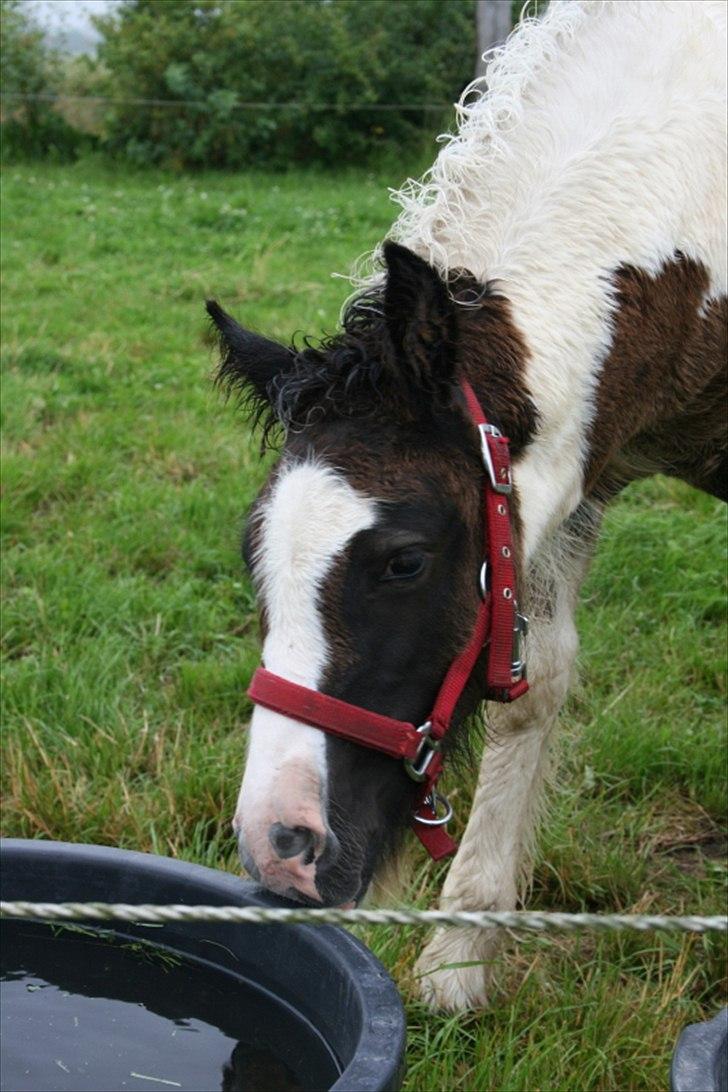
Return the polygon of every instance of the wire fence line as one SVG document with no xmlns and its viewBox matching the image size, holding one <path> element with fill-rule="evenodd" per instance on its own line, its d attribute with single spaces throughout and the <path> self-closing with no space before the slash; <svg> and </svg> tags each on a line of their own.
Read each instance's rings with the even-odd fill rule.
<svg viewBox="0 0 728 1092">
<path fill-rule="evenodd" d="M 496 928 L 527 932 L 568 932 L 576 930 L 703 933 L 728 931 L 728 916 L 568 913 L 532 911 L 455 911 L 396 909 L 357 909 L 347 910 L 330 908 L 282 907 L 133 904 L 93 902 L 74 902 L 52 903 L 21 901 L 0 901 L 0 918 L 66 921 L 74 920 L 158 924 L 181 922 L 205 922 L 251 924 L 306 924 L 416 926 L 439 926 L 490 929 Z"/>
<path fill-rule="evenodd" d="M 264 102 L 242 101 L 230 103 L 223 108 L 231 110 L 303 110 L 353 112 L 432 111 L 440 112 L 453 108 L 453 103 L 328 103 L 295 101 L 291 102 Z M 69 103 L 74 102 L 85 102 L 97 104 L 166 107 L 182 107 L 211 112 L 219 110 L 221 106 L 213 102 L 178 99 L 132 98 L 120 98 L 101 96 L 41 93 L 0 92 L 0 99 L 5 100 Z"/>
</svg>

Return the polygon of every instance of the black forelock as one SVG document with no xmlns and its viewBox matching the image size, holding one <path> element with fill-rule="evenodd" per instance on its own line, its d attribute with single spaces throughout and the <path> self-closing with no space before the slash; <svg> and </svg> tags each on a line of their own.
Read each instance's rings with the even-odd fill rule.
<svg viewBox="0 0 728 1092">
<path fill-rule="evenodd" d="M 274 377 L 268 388 L 268 398 L 261 398 L 248 388 L 242 392 L 246 408 L 262 431 L 263 446 L 277 447 L 280 426 L 287 432 L 300 432 L 312 425 L 335 419 L 358 418 L 384 414 L 395 417 L 399 424 L 417 420 L 424 414 L 448 404 L 451 399 L 450 382 L 433 383 L 425 376 L 415 379 L 404 371 L 397 359 L 384 317 L 382 287 L 356 294 L 345 307 L 342 318 L 342 327 L 337 333 L 316 338 L 304 337 L 292 343 L 292 366 Z M 218 378 L 228 389 L 240 394 L 235 377 L 220 373 Z"/>
<path fill-rule="evenodd" d="M 317 340 L 305 337 L 298 347 L 294 345 L 295 357 L 293 367 L 271 385 L 272 415 L 289 431 L 299 431 L 326 418 L 364 416 L 374 411 L 383 399 L 385 391 L 391 394 L 392 358 L 393 354 L 383 317 L 381 296 L 375 293 L 362 293 L 353 298 L 344 309 L 341 330 L 333 335 L 325 335 Z"/>
<path fill-rule="evenodd" d="M 381 292 L 358 293 L 347 305 L 343 313 L 342 328 L 337 334 L 294 339 L 290 347 L 291 364 L 271 381 L 263 393 L 252 385 L 247 374 L 239 368 L 234 355 L 221 338 L 221 362 L 215 382 L 237 400 L 256 428 L 260 428 L 263 448 L 279 447 L 280 430 L 298 432 L 327 418 L 364 416 L 374 411 L 383 400 L 384 379 L 393 373 L 392 362 L 393 352 L 384 321 Z"/>
</svg>

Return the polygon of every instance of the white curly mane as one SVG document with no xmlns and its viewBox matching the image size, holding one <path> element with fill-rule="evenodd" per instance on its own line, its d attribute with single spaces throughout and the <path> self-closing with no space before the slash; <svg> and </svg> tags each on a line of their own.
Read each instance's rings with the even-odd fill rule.
<svg viewBox="0 0 728 1092">
<path fill-rule="evenodd" d="M 606 243 L 616 243 L 617 209 L 610 217 L 603 206 L 617 202 L 625 235 L 642 214 L 630 207 L 640 181 L 649 187 L 653 207 L 664 196 L 662 224 L 668 226 L 675 199 L 721 198 L 723 145 L 715 146 L 716 126 L 725 133 L 725 51 L 726 3 L 716 0 L 552 0 L 543 18 L 522 21 L 504 46 L 491 52 L 486 75 L 468 86 L 457 106 L 457 133 L 438 138 L 445 145 L 421 181 L 410 180 L 391 196 L 403 208 L 390 233 L 443 271 L 462 265 L 490 279 L 512 272 L 514 255 L 541 241 L 555 218 L 560 229 L 606 228 Z M 716 271 L 722 273 L 724 290 L 726 265 L 724 237 L 711 239 Z M 716 170 L 705 186 L 700 179 L 700 168 L 711 163 Z M 695 162 L 695 141 L 703 137 L 704 160 Z M 643 257 L 651 264 L 656 260 L 655 247 L 645 246 Z M 635 177 L 619 183 L 624 168 Z M 578 242 L 572 236 L 564 241 L 571 248 Z"/>
</svg>

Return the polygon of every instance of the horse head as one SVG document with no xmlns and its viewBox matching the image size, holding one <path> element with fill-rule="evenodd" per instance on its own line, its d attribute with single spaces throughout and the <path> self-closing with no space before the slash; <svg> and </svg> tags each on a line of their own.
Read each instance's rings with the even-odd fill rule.
<svg viewBox="0 0 728 1092">
<path fill-rule="evenodd" d="M 427 262 L 395 243 L 386 243 L 384 283 L 349 305 L 340 334 L 297 351 L 245 330 L 213 302 L 207 307 L 222 339 L 221 381 L 251 400 L 257 413 L 286 431 L 282 453 L 248 515 L 243 552 L 260 604 L 264 667 L 283 678 L 373 712 L 419 724 L 425 720 L 449 666 L 470 635 L 478 607 L 478 578 L 483 544 L 482 467 L 477 433 L 468 419 L 457 377 L 473 369 L 473 346 L 492 342 L 498 360 L 520 357 L 516 333 L 507 321 L 507 303 L 484 289 L 467 287 L 468 306 L 460 305 L 452 289 Z M 250 725 L 246 766 L 233 823 L 245 868 L 270 889 L 305 902 L 342 905 L 360 900 L 378 867 L 394 852 L 411 818 L 416 787 L 400 762 L 257 704 Z M 495 367 L 491 368 L 490 400 L 519 450 L 534 425 L 533 406 Z M 447 746 L 458 743 L 458 727 L 483 697 L 482 673 L 475 670 L 459 701 Z"/>
</svg>

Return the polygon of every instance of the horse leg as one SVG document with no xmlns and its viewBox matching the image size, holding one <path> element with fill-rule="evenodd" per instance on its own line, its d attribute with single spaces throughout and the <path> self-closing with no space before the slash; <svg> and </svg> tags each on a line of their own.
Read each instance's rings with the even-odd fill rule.
<svg viewBox="0 0 728 1092">
<path fill-rule="evenodd" d="M 542 789 L 549 766 L 550 736 L 568 689 L 579 642 L 573 619 L 576 597 L 588 558 L 572 558 L 567 577 L 563 572 L 552 586 L 541 617 L 533 619 L 528 640 L 529 692 L 511 705 L 492 705 L 488 708 L 492 739 L 486 745 L 470 817 L 461 844 L 445 882 L 440 905 L 445 910 L 514 910 L 519 895 L 527 890 L 530 880 L 530 857 Z M 501 932 L 497 930 L 438 928 L 416 963 L 422 996 L 434 1007 L 455 1010 L 486 1005 L 492 974 L 492 965 L 500 946 Z"/>
</svg>

